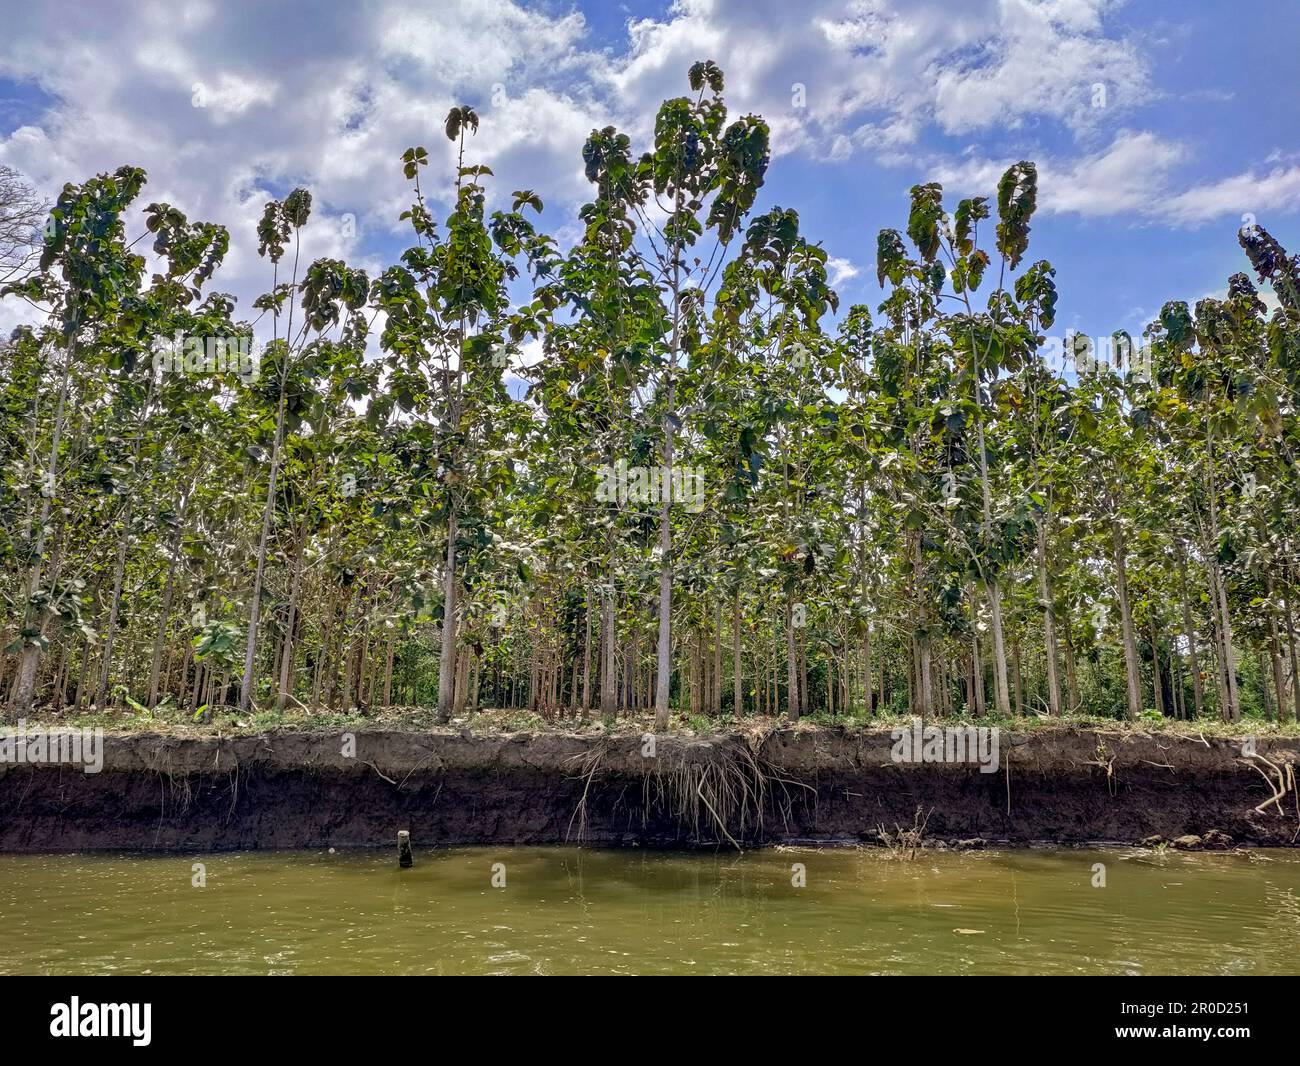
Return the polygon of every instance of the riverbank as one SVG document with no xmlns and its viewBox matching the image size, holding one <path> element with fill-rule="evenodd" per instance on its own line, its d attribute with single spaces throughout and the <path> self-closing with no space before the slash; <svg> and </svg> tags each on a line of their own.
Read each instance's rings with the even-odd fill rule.
<svg viewBox="0 0 1300 1066">
<path fill-rule="evenodd" d="M 926 843 L 958 846 L 1166 842 L 1186 846 L 1294 846 L 1300 821 L 1293 766 L 1300 761 L 1300 738 L 1259 736 L 1245 755 L 1241 740 L 1181 732 L 1059 727 L 1000 732 L 996 764 L 895 761 L 897 738 L 888 728 L 801 727 L 652 739 L 642 734 L 282 731 L 222 736 L 138 732 L 105 734 L 100 773 L 69 765 L 0 763 L 0 851 L 31 852 L 100 849 L 229 849 L 391 846 L 398 828 L 409 829 L 416 845 L 582 843 L 609 846 L 746 846 L 789 843 L 876 844 L 922 826 Z"/>
</svg>

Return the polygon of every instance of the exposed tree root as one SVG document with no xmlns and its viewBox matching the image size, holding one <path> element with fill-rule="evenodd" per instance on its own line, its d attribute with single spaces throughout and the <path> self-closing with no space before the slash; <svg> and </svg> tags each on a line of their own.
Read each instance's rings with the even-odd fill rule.
<svg viewBox="0 0 1300 1066">
<path fill-rule="evenodd" d="M 758 754 L 764 737 L 758 736 L 745 739 L 731 738 L 722 741 L 678 742 L 662 739 L 655 755 L 642 759 L 640 817 L 643 828 L 657 815 L 671 819 L 681 836 L 693 843 L 714 843 L 723 840 L 740 851 L 744 840 L 762 840 L 765 817 L 774 812 L 788 825 L 793 790 L 805 789 L 815 797 L 816 791 L 804 783 L 781 776 Z M 582 794 L 570 820 L 569 836 L 577 825 L 576 840 L 583 841 L 587 828 L 587 809 L 593 781 L 610 772 L 611 747 L 604 742 L 572 760 L 583 783 Z"/>
<path fill-rule="evenodd" d="M 1254 763 L 1247 763 L 1263 777 L 1273 793 L 1271 797 L 1254 808 L 1255 813 L 1263 814 L 1270 805 L 1275 806 L 1279 816 L 1283 815 L 1282 801 L 1288 794 L 1296 791 L 1294 768 L 1290 762 L 1284 762 L 1281 766 L 1257 753 L 1252 753 L 1251 757 L 1261 759 L 1276 775 L 1276 781 L 1267 773 Z M 1297 816 L 1300 820 L 1300 794 L 1296 794 Z"/>
</svg>

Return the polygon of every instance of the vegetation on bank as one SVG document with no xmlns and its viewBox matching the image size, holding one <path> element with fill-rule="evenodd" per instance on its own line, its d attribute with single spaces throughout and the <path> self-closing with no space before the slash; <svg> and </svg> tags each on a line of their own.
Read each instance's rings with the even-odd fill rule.
<svg viewBox="0 0 1300 1066">
<path fill-rule="evenodd" d="M 526 189 L 489 213 L 489 170 L 468 160 L 478 115 L 456 107 L 444 130 L 455 149 L 447 218 L 436 222 L 424 147 L 403 154 L 413 245 L 376 279 L 333 258 L 300 264 L 299 235 L 313 208 L 306 189 L 268 204 L 257 232 L 271 287 L 245 313 L 215 287 L 229 233 L 160 202 L 136 209 L 146 175 L 132 166 L 64 188 L 44 230 L 39 266 L 0 289 L 48 314 L 0 347 L 0 591 L 5 599 L 0 681 L 8 716 L 141 727 L 261 728 L 290 723 L 493 724 L 495 717 L 568 729 L 584 708 L 594 728 L 714 729 L 778 717 L 832 722 L 963 715 L 1022 728 L 1040 720 L 1223 723 L 1249 732 L 1300 712 L 1295 398 L 1300 370 L 1300 261 L 1257 225 L 1238 234 L 1255 279 L 1234 273 L 1222 298 L 1168 302 L 1140 339 L 1107 338 L 1114 360 L 1082 343 L 1057 367 L 1050 342 L 1058 298 L 1051 264 L 1026 259 L 1038 184 L 1032 162 L 1011 166 L 992 197 L 961 200 L 949 214 L 938 184 L 915 185 L 906 226 L 876 239 L 881 304 L 839 310 L 823 249 L 802 233 L 795 210 L 757 206 L 769 159 L 768 127 L 755 115 L 728 122 L 721 70 L 706 62 L 690 69 L 690 95 L 664 102 L 644 156 L 617 129 L 594 130 L 582 153 L 593 197 L 581 210 L 582 237 L 567 251 L 535 227 L 541 201 Z M 270 339 L 251 370 L 244 356 L 254 331 Z"/>
<path fill-rule="evenodd" d="M 240 715 L 237 708 L 225 708 L 199 721 L 137 714 L 114 707 L 101 712 L 91 709 L 79 713 L 49 714 L 26 720 L 26 729 L 100 729 L 112 733 L 161 733 L 182 737 L 200 737 L 287 733 L 387 732 L 473 736 L 554 733 L 575 735 L 641 737 L 654 729 L 653 713 L 603 719 L 594 714 L 550 720 L 528 710 L 481 709 L 466 717 L 439 723 L 436 708 L 396 707 L 379 709 L 366 714 L 325 709 L 312 714 L 263 712 Z M 1097 730 L 1135 736 L 1172 735 L 1194 739 L 1300 738 L 1300 722 L 1252 721 L 1230 723 L 1214 718 L 1192 721 L 1146 716 L 1133 721 L 1073 713 L 1056 717 L 1033 715 L 1004 718 L 988 715 L 976 721 L 963 715 L 944 719 L 945 724 L 976 724 L 1018 734 L 1076 730 Z M 792 721 L 752 715 L 737 721 L 726 711 L 714 716 L 673 712 L 668 729 L 680 736 L 760 735 L 777 728 L 801 731 L 880 732 L 913 727 L 913 716 L 889 714 L 870 716 L 860 712 L 831 716 L 821 710 Z"/>
</svg>

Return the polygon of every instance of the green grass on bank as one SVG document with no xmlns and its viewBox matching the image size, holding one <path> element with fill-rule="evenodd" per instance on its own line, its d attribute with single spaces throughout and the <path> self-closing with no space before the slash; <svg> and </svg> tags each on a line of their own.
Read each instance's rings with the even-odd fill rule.
<svg viewBox="0 0 1300 1066">
<path fill-rule="evenodd" d="M 491 735 L 518 733 L 546 733 L 592 735 L 632 735 L 654 731 L 651 713 L 605 719 L 593 711 L 583 718 L 572 714 L 550 720 L 527 710 L 483 709 L 455 718 L 449 725 L 438 725 L 433 709 L 420 707 L 383 708 L 364 714 L 323 710 L 255 711 L 242 715 L 234 708 L 215 708 L 199 719 L 163 706 L 151 715 L 132 708 L 109 709 L 103 712 L 59 715 L 40 714 L 27 719 L 27 727 L 99 728 L 114 732 L 162 732 L 183 736 L 225 736 L 271 732 L 322 732 L 383 730 Z M 1292 721 L 1279 723 L 1252 717 L 1232 724 L 1208 717 L 1193 721 L 1164 720 L 1150 713 L 1130 721 L 1095 715 L 1066 715 L 1055 719 L 1039 715 L 975 718 L 963 716 L 931 720 L 936 724 L 962 724 L 994 727 L 1013 732 L 1033 732 L 1069 728 L 1141 733 L 1166 733 L 1193 737 L 1300 736 L 1300 725 Z M 714 716 L 673 713 L 669 731 L 686 736 L 736 732 L 761 732 L 786 725 L 785 720 L 752 715 L 735 719 L 730 712 Z M 911 724 L 912 716 L 899 713 L 831 715 L 821 711 L 803 718 L 795 728 L 806 730 L 825 728 L 856 730 L 891 729 Z"/>
</svg>

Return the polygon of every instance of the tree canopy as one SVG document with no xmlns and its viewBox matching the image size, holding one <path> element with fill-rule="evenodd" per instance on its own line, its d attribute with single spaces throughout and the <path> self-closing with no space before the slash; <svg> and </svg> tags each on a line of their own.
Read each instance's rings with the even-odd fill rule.
<svg viewBox="0 0 1300 1066">
<path fill-rule="evenodd" d="M 706 61 L 689 69 L 686 95 L 663 102 L 643 154 L 615 127 L 593 130 L 581 154 L 591 191 L 569 249 L 540 229 L 541 200 L 527 188 L 495 201 L 492 170 L 472 161 L 478 113 L 454 107 L 441 130 L 456 150 L 445 211 L 426 194 L 431 153 L 415 145 L 394 160 L 410 183 L 409 247 L 376 277 L 336 259 L 300 262 L 300 232 L 313 221 L 308 189 L 268 203 L 255 232 L 269 287 L 246 309 L 217 288 L 230 234 L 167 203 L 140 204 L 147 175 L 130 165 L 65 187 L 43 220 L 27 198 L 0 227 L 0 256 L 21 230 L 41 253 L 30 269 L 10 269 L 0 293 L 38 308 L 43 318 L 0 345 L 0 691 L 10 716 L 118 711 L 181 719 L 427 706 L 440 723 L 503 706 L 561 717 L 733 720 L 746 716 L 1029 715 L 1289 720 L 1299 709 L 1296 399 L 1300 380 L 1300 261 L 1259 225 L 1240 231 L 1243 265 L 1218 298 L 1168 302 L 1140 337 L 1056 337 L 1057 270 L 1030 255 L 1039 177 L 1032 161 L 1015 162 L 988 194 L 951 203 L 938 183 L 913 186 L 904 224 L 875 237 L 880 303 L 842 307 L 828 279 L 827 254 L 792 209 L 763 202 L 770 132 L 760 116 L 728 114 L 722 70 Z"/>
</svg>

